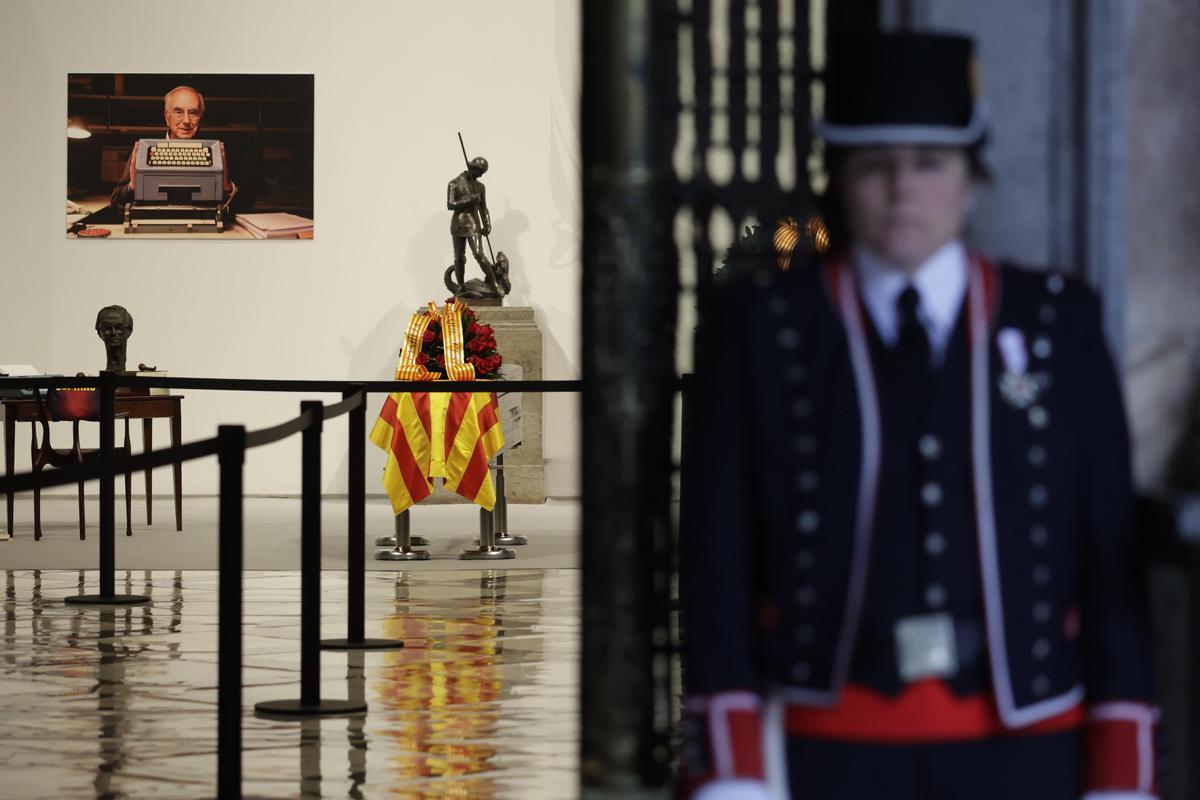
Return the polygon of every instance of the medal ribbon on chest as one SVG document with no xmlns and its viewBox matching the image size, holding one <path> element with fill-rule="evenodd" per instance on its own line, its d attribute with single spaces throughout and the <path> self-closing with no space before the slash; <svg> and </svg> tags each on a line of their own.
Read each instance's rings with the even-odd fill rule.
<svg viewBox="0 0 1200 800">
<path fill-rule="evenodd" d="M 1029 358 L 1024 335 L 1018 328 L 1007 327 L 999 330 L 996 337 L 997 347 L 1005 369 L 999 379 L 999 388 L 1001 395 L 1008 404 L 1019 410 L 1027 409 L 1036 402 L 1041 388 L 1037 377 L 1028 372 Z"/>
</svg>

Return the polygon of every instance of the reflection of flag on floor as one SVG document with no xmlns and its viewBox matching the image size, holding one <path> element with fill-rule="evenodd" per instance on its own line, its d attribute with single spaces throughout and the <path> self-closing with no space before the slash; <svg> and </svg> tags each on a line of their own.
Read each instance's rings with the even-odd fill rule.
<svg viewBox="0 0 1200 800">
<path fill-rule="evenodd" d="M 431 494 L 433 477 L 444 477 L 446 488 L 489 510 L 495 506 L 496 497 L 488 463 L 505 442 L 498 414 L 498 404 L 494 393 L 392 393 L 388 397 L 370 434 L 370 440 L 388 453 L 383 481 L 396 515 Z"/>
</svg>

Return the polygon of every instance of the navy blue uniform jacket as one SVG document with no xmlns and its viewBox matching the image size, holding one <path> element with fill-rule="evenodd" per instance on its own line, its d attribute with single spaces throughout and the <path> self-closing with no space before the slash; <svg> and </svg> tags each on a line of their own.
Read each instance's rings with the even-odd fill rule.
<svg viewBox="0 0 1200 800">
<path fill-rule="evenodd" d="M 694 713 L 754 708 L 745 698 L 777 697 L 805 706 L 835 706 L 850 672 L 864 601 L 873 579 L 868 569 L 879 475 L 880 417 L 861 304 L 851 266 L 834 261 L 821 266 L 763 273 L 719 287 L 702 313 L 685 455 L 680 537 L 686 687 Z M 967 296 L 970 345 L 970 481 L 978 562 L 965 567 L 977 571 L 990 687 L 1003 725 L 1017 730 L 1084 703 L 1095 721 L 1115 721 L 1130 731 L 1139 790 L 1147 791 L 1153 782 L 1145 745 L 1154 719 L 1141 561 L 1134 529 L 1128 434 L 1118 380 L 1103 338 L 1098 297 L 1074 279 L 991 263 L 973 254 Z M 1015 366 L 997 341 L 1017 330 L 1027 364 L 1016 364 L 1036 391 L 1020 398 L 1002 387 Z M 709 774 L 728 778 L 744 772 L 735 759 L 718 753 Z M 721 737 L 721 720 L 695 727 Z"/>
</svg>

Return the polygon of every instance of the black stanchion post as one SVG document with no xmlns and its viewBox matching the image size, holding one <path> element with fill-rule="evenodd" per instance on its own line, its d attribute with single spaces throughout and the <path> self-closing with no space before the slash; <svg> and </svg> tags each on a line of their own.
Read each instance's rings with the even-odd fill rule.
<svg viewBox="0 0 1200 800">
<path fill-rule="evenodd" d="M 343 639 L 326 639 L 321 641 L 321 648 L 330 650 L 393 649 L 403 647 L 403 641 L 365 637 L 365 445 L 366 437 L 365 422 L 366 402 L 365 387 L 361 384 L 353 384 L 342 394 L 346 398 L 362 393 L 363 403 L 349 412 L 347 501 L 348 507 L 348 558 L 347 637 Z"/>
<path fill-rule="evenodd" d="M 320 594 L 321 538 L 320 523 L 321 439 L 323 423 L 323 405 L 318 401 L 302 401 L 300 414 L 316 414 L 315 420 L 302 431 L 301 566 L 301 696 L 299 700 L 266 701 L 255 704 L 256 712 L 269 716 L 284 716 L 293 717 L 353 713 L 367 710 L 364 703 L 357 704 L 344 700 L 322 700 L 320 693 Z"/>
<path fill-rule="evenodd" d="M 223 798 L 241 798 L 242 749 L 241 725 L 242 703 L 242 576 L 244 556 L 243 539 L 243 477 L 246 439 L 244 426 L 221 425 L 218 429 L 218 460 L 220 469 L 219 520 L 219 638 L 218 733 L 218 797 Z"/>
<path fill-rule="evenodd" d="M 114 432 L 114 374 L 108 370 L 99 373 L 99 391 L 100 441 L 99 456 L 101 467 L 99 482 L 99 595 L 82 594 L 65 598 L 66 603 L 101 605 L 113 604 L 130 605 L 148 603 L 151 599 L 146 595 L 125 594 L 117 595 L 115 587 L 115 482 L 113 464 Z"/>
<path fill-rule="evenodd" d="M 319 705 L 320 701 L 320 585 L 321 550 L 320 527 L 320 469 L 322 422 L 318 416 L 318 421 L 308 426 L 302 433 L 301 563 L 301 703 L 310 706 Z M 322 414 L 323 406 L 317 401 L 305 401 L 301 403 L 301 413 L 312 412 Z"/>
</svg>

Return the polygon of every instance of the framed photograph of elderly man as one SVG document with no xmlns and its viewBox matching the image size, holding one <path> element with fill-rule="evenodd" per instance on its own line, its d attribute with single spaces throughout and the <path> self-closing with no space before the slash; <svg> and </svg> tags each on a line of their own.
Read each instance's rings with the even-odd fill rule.
<svg viewBox="0 0 1200 800">
<path fill-rule="evenodd" d="M 314 75 L 306 74 L 73 73 L 67 75 L 67 238 L 113 237 L 140 240 L 165 237 L 231 240 L 313 238 Z"/>
</svg>

